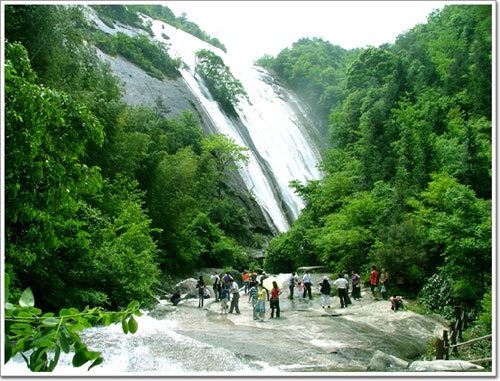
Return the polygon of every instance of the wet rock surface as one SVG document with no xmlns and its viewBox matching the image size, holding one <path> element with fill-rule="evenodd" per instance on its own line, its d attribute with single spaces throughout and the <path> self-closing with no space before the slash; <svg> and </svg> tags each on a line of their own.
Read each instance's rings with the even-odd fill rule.
<svg viewBox="0 0 500 381">
<path fill-rule="evenodd" d="M 263 322 L 253 320 L 252 308 L 248 302 L 248 296 L 241 292 L 240 303 L 240 314 L 222 314 L 220 303 L 211 298 L 205 300 L 204 308 L 198 308 L 198 299 L 185 300 L 177 307 L 163 306 L 170 311 L 165 316 L 178 322 L 177 328 L 184 335 L 213 346 L 220 346 L 233 353 L 239 358 L 251 359 L 254 364 L 260 361 L 283 371 L 298 372 L 361 372 L 369 370 L 374 371 L 405 371 L 408 363 L 421 358 L 435 332 L 444 328 L 445 321 L 436 316 L 424 316 L 406 310 L 394 312 L 390 308 L 390 302 L 383 300 L 373 300 L 369 292 L 363 292 L 363 298 L 346 308 L 341 308 L 337 298 L 332 297 L 332 308 L 321 308 L 320 296 L 316 294 L 312 300 L 288 300 L 286 290 L 280 298 L 281 315 L 279 319 L 270 319 L 269 303 L 266 304 L 266 318 Z"/>
</svg>

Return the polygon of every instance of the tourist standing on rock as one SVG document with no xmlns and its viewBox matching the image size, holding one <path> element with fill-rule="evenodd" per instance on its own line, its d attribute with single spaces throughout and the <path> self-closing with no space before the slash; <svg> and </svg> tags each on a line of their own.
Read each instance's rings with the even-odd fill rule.
<svg viewBox="0 0 500 381">
<path fill-rule="evenodd" d="M 381 293 L 384 300 L 388 300 L 388 287 L 389 275 L 385 268 L 382 268 L 381 271 L 379 280 Z"/>
<path fill-rule="evenodd" d="M 264 321 L 265 314 L 265 310 L 266 292 L 261 282 L 258 285 L 258 296 L 257 309 L 260 321 Z"/>
<path fill-rule="evenodd" d="M 220 296 L 220 276 L 216 273 L 218 272 L 214 272 L 212 276 L 211 274 L 211 278 L 213 279 L 213 289 L 216 303 L 217 301 L 218 303 Z"/>
<path fill-rule="evenodd" d="M 306 296 L 307 294 L 309 298 L 311 301 L 312 299 L 312 284 L 313 284 L 311 276 L 309 270 L 307 270 L 303 276 L 303 281 L 305 289 L 303 293 L 303 297 L 305 300 Z"/>
<path fill-rule="evenodd" d="M 376 291 L 378 283 L 378 272 L 375 265 L 372 265 L 372 269 L 370 279 L 370 286 L 373 299 L 376 299 Z"/>
<path fill-rule="evenodd" d="M 204 302 L 205 288 L 206 286 L 202 276 L 200 275 L 198 282 L 197 280 L 196 288 L 198 288 L 198 292 L 199 300 L 198 308 L 200 308 L 204 306 Z"/>
<path fill-rule="evenodd" d="M 352 304 L 349 294 L 350 288 L 350 282 L 351 284 L 350 276 L 347 271 L 348 270 L 343 270 L 342 275 L 347 281 L 346 294 L 346 298 L 347 304 Z"/>
<path fill-rule="evenodd" d="M 351 273 L 351 280 L 352 296 L 354 300 L 359 300 L 361 297 L 361 287 L 360 276 L 353 270 Z"/>
<path fill-rule="evenodd" d="M 324 307 L 331 308 L 330 304 L 331 286 L 328 280 L 328 276 L 324 276 L 320 284 L 320 292 L 322 297 L 321 304 L 322 308 L 326 308 Z"/>
<path fill-rule="evenodd" d="M 294 290 L 296 286 L 298 279 L 298 278 L 295 272 L 292 272 L 292 274 L 289 280 L 289 289 L 290 293 L 289 295 L 289 299 L 292 300 L 294 299 Z"/>
<path fill-rule="evenodd" d="M 233 310 L 236 310 L 236 314 L 240 314 L 239 305 L 239 296 L 240 298 L 239 291 L 239 287 L 236 281 L 235 282 L 233 278 L 230 278 L 230 283 L 231 285 L 229 291 L 231 295 L 231 302 L 230 306 L 229 313 L 233 313 Z"/>
<path fill-rule="evenodd" d="M 249 292 L 250 284 L 250 276 L 249 272 L 245 270 L 242 275 L 242 279 L 244 286 L 244 294 L 247 294 L 248 290 Z"/>
<path fill-rule="evenodd" d="M 222 278 L 222 288 L 227 290 L 227 297 L 229 301 L 231 298 L 229 290 L 231 286 L 232 277 L 230 276 L 228 272 L 226 272 L 224 276 Z"/>
<path fill-rule="evenodd" d="M 333 284 L 337 289 L 337 290 L 341 305 L 341 309 L 347 307 L 347 280 L 340 273 L 338 279 L 335 280 Z"/>
<path fill-rule="evenodd" d="M 253 310 L 253 318 L 254 320 L 258 320 L 258 309 L 257 311 L 258 303 L 258 281 L 254 281 L 250 283 L 249 296 L 249 302 L 252 306 Z"/>
<path fill-rule="evenodd" d="M 276 308 L 276 318 L 280 318 L 280 313 L 279 296 L 282 292 L 278 286 L 277 282 L 273 281 L 272 283 L 273 287 L 271 290 L 270 304 L 271 312 L 271 318 L 274 318 L 274 312 Z"/>
<path fill-rule="evenodd" d="M 262 286 L 266 293 L 266 298 L 268 302 L 270 300 L 270 296 L 269 291 L 264 285 L 264 280 L 268 278 L 268 276 L 264 270 L 261 275 L 259 284 L 262 285 Z"/>
</svg>

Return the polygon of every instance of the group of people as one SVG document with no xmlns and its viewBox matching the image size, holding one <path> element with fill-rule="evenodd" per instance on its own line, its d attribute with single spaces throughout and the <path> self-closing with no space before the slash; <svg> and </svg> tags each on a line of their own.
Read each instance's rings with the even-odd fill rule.
<svg viewBox="0 0 500 381">
<path fill-rule="evenodd" d="M 250 283 L 250 287 L 248 292 L 249 296 L 249 304 L 251 304 L 253 308 L 253 319 L 256 320 L 264 321 L 266 309 L 266 300 L 270 301 L 270 307 L 271 311 L 270 318 L 280 318 L 280 310 L 279 297 L 282 293 L 282 291 L 278 286 L 276 281 L 272 281 L 272 288 L 269 296 L 263 283 L 263 279 L 260 281 L 255 280 Z"/>
<path fill-rule="evenodd" d="M 340 300 L 341 308 L 346 308 L 350 304 L 352 304 L 349 294 L 350 289 L 354 290 L 355 289 L 352 285 L 352 277 L 349 277 L 347 271 L 343 271 L 342 273 L 338 275 L 337 279 L 333 282 L 333 286 L 337 289 L 337 294 Z M 328 276 L 324 276 L 320 284 L 319 289 L 322 298 L 321 303 L 322 308 L 329 308 L 331 307 L 330 303 L 331 287 Z M 353 293 L 350 295 L 354 297 Z"/>
<path fill-rule="evenodd" d="M 265 287 L 263 282 L 268 276 L 263 271 L 258 282 L 257 278 L 257 274 L 253 272 L 244 271 L 242 275 L 243 287 L 244 294 L 250 294 L 249 301 L 253 304 L 254 318 L 263 318 L 265 311 L 265 302 L 269 300 L 271 309 L 271 318 L 273 318 L 276 310 L 276 317 L 280 317 L 279 296 L 282 292 L 274 281 L 271 292 Z M 240 314 L 239 303 L 241 288 L 231 275 L 227 272 L 223 275 L 219 275 L 215 271 L 211 277 L 213 281 L 213 289 L 216 303 L 220 301 L 224 306 L 230 300 L 229 313 L 233 313 Z M 206 287 L 201 276 L 196 287 Z M 203 299 L 201 296 L 201 291 L 199 291 L 200 298 L 199 307 L 203 307 Z"/>
<path fill-rule="evenodd" d="M 283 293 L 276 281 L 272 281 L 272 289 L 268 290 L 263 284 L 268 275 L 263 271 L 258 281 L 256 272 L 243 271 L 242 278 L 244 295 L 249 294 L 249 303 L 253 308 L 253 320 L 264 320 L 267 300 L 271 311 L 270 318 L 280 318 L 279 296 Z M 354 270 L 350 274 L 344 270 L 331 285 L 328 277 L 324 276 L 319 285 L 319 291 L 321 295 L 321 308 L 331 308 L 331 297 L 332 286 L 336 288 L 341 308 L 345 308 L 352 303 L 351 299 L 361 300 L 361 277 Z M 238 284 L 228 272 L 220 275 L 215 271 L 211 277 L 213 281 L 213 290 L 216 302 L 221 302 L 225 307 L 230 301 L 229 313 L 240 314 L 239 301 L 241 289 Z M 312 288 L 313 284 L 311 272 L 307 270 L 301 277 L 293 271 L 289 281 L 289 299 L 294 301 L 294 297 L 301 301 L 307 298 L 312 301 Z M 377 267 L 373 264 L 370 275 L 370 288 L 373 299 L 377 300 L 378 286 L 383 300 L 388 300 L 388 289 L 389 273 L 383 268 L 378 272 Z M 199 298 L 198 307 L 202 308 L 204 304 L 204 299 L 211 296 L 201 275 L 196 284 Z M 402 299 L 394 295 L 390 298 L 391 304 L 391 309 L 396 310 L 402 307 Z M 181 299 L 179 293 L 175 293 L 170 300 L 175 306 Z"/>
<path fill-rule="evenodd" d="M 313 284 L 311 275 L 309 271 L 306 271 L 301 278 L 294 272 L 293 272 L 289 281 L 289 292 L 290 290 L 289 299 L 294 301 L 294 295 L 297 295 L 298 300 L 302 300 L 308 297 L 312 301 L 312 286 Z M 297 293 L 294 292 L 297 291 Z"/>
<path fill-rule="evenodd" d="M 376 265 L 373 265 L 371 270 L 370 279 L 370 287 L 373 299 L 377 300 L 377 292 L 380 285 L 380 294 L 384 300 L 388 300 L 388 294 L 389 274 L 384 267 L 381 270 L 379 274 Z"/>
</svg>

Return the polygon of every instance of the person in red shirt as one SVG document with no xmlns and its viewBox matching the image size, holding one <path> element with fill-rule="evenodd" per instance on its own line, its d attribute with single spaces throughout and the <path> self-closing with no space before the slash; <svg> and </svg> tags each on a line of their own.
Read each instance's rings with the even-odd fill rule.
<svg viewBox="0 0 500 381">
<path fill-rule="evenodd" d="M 244 294 L 246 295 L 250 288 L 250 273 L 245 270 L 242 275 L 242 280 L 244 284 Z"/>
<path fill-rule="evenodd" d="M 370 280 L 370 285 L 372 296 L 375 300 L 376 299 L 376 295 L 375 294 L 378 282 L 378 272 L 375 265 L 373 265 L 372 268 Z"/>
<path fill-rule="evenodd" d="M 273 287 L 271 290 L 270 304 L 271 310 L 271 318 L 274 318 L 274 312 L 276 308 L 276 318 L 280 318 L 280 313 L 279 296 L 282 292 L 278 286 L 276 281 L 272 282 Z"/>
</svg>

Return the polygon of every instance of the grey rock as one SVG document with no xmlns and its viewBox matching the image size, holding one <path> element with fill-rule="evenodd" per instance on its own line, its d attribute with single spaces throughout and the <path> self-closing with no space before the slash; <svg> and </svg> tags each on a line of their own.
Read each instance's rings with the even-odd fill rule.
<svg viewBox="0 0 500 381">
<path fill-rule="evenodd" d="M 480 366 L 466 361 L 460 360 L 435 360 L 433 361 L 416 361 L 410 364 L 409 369 L 410 371 L 419 372 L 441 372 L 445 371 L 450 372 L 465 372 L 482 371 L 485 369 Z"/>
<path fill-rule="evenodd" d="M 373 371 L 378 371 L 399 370 L 406 369 L 409 363 L 406 361 L 391 355 L 385 353 L 379 350 L 377 350 L 374 354 L 366 370 Z"/>
</svg>

